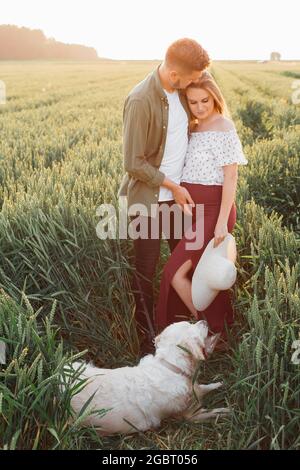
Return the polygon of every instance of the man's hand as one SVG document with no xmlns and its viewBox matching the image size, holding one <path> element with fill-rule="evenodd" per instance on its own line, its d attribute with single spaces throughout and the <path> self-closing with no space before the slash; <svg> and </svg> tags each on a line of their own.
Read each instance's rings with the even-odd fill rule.
<svg viewBox="0 0 300 470">
<path fill-rule="evenodd" d="M 173 190 L 173 193 L 175 201 L 180 207 L 183 211 L 184 213 L 192 216 L 192 212 L 190 208 L 187 204 L 191 204 L 194 208 L 195 204 L 189 193 L 187 189 L 179 185 L 176 185 Z"/>
<path fill-rule="evenodd" d="M 186 214 L 192 216 L 192 212 L 188 205 L 186 204 L 191 204 L 193 208 L 194 206 L 195 208 L 195 204 L 186 188 L 183 187 L 178 184 L 175 183 L 171 180 L 166 177 L 165 178 L 162 184 L 162 185 L 172 191 L 174 198 L 175 201 L 183 211 Z"/>
</svg>

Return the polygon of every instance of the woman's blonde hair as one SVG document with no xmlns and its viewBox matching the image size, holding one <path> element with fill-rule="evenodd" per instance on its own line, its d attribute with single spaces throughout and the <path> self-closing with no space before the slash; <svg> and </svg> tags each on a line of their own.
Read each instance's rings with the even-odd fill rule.
<svg viewBox="0 0 300 470">
<path fill-rule="evenodd" d="M 214 101 L 214 106 L 216 111 L 221 114 L 227 117 L 230 117 L 230 113 L 227 106 L 225 99 L 221 91 L 216 82 L 212 76 L 208 71 L 203 71 L 201 78 L 197 82 L 193 82 L 187 87 L 183 90 L 185 95 L 187 90 L 191 88 L 195 88 L 202 89 L 206 90 L 212 97 Z M 197 126 L 198 124 L 198 119 L 194 117 L 189 124 L 189 129 L 191 133 Z"/>
</svg>

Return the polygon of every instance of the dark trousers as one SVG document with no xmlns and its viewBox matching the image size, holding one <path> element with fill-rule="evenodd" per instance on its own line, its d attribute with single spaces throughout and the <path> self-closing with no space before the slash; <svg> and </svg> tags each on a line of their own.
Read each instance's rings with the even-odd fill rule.
<svg viewBox="0 0 300 470">
<path fill-rule="evenodd" d="M 148 336 L 152 337 L 153 333 L 154 319 L 154 315 L 153 282 L 160 254 L 160 241 L 162 237 L 162 213 L 159 212 L 155 222 L 158 224 L 158 230 L 159 238 L 151 238 L 151 223 L 153 223 L 153 218 L 145 216 L 138 216 L 146 220 L 147 218 L 148 234 L 148 238 L 139 238 L 133 240 L 135 269 L 132 279 L 132 289 L 135 299 L 135 319 L 138 332 L 144 332 Z M 176 234 L 174 220 L 174 215 L 172 211 L 170 214 L 170 234 L 165 233 L 171 253 L 173 251 L 181 238 L 175 238 Z M 159 206 L 163 203 L 170 206 L 174 204 L 175 200 L 159 202 Z M 183 228 L 183 215 L 180 222 L 182 231 Z M 132 222 L 137 216 L 130 216 Z M 152 328 L 149 327 L 150 320 Z M 182 214 L 180 208 L 178 212 Z"/>
</svg>

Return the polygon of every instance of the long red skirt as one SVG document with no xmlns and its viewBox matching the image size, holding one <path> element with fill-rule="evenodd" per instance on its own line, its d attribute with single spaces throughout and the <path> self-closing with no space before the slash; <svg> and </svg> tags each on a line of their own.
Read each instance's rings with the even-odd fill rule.
<svg viewBox="0 0 300 470">
<path fill-rule="evenodd" d="M 222 197 L 222 185 L 209 185 L 193 184 L 182 182 L 181 186 L 185 187 L 189 192 L 195 204 L 204 204 L 204 241 L 201 249 L 193 250 L 187 250 L 185 243 L 192 241 L 184 236 L 177 245 L 164 267 L 161 280 L 159 295 L 155 310 L 155 324 L 157 333 L 161 331 L 170 324 L 177 321 L 190 320 L 193 318 L 192 314 L 171 285 L 172 278 L 180 266 L 189 259 L 192 261 L 192 268 L 188 274 L 191 281 L 193 273 L 202 254 L 210 240 L 214 237 L 214 232 L 220 210 Z M 233 323 L 234 317 L 234 312 L 232 304 L 232 293 L 230 289 L 225 291 L 220 291 L 214 300 L 207 309 L 202 312 L 198 311 L 198 319 L 206 319 L 210 329 L 213 333 L 222 332 L 225 337 L 225 323 L 229 326 Z M 227 229 L 231 233 L 236 222 L 236 205 L 233 203 L 228 220 Z M 192 229 L 195 230 L 196 218 L 196 214 L 193 209 Z"/>
</svg>

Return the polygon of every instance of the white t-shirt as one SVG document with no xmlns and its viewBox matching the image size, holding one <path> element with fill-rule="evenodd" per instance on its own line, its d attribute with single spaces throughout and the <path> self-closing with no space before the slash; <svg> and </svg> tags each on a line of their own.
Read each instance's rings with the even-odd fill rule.
<svg viewBox="0 0 300 470">
<path fill-rule="evenodd" d="M 180 183 L 186 153 L 188 144 L 188 118 L 185 110 L 181 103 L 177 89 L 172 94 L 164 90 L 167 96 L 169 105 L 168 116 L 168 124 L 166 140 L 164 152 L 161 164 L 159 168 L 166 176 L 168 178 L 178 184 Z M 174 199 L 173 193 L 167 187 L 160 186 L 158 201 L 166 201 Z"/>
<path fill-rule="evenodd" d="M 241 143 L 237 133 L 235 129 L 228 131 L 207 131 L 193 132 L 190 138 L 187 151 L 181 180 L 182 182 L 195 183 L 206 185 L 223 185 L 224 179 L 224 172 L 222 167 L 228 165 L 235 163 L 239 165 L 245 165 L 249 162 L 244 155 Z"/>
</svg>

